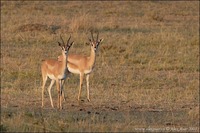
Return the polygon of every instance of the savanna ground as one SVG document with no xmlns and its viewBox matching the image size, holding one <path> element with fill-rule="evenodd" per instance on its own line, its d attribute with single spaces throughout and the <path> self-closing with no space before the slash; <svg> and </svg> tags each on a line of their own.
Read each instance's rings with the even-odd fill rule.
<svg viewBox="0 0 200 133">
<path fill-rule="evenodd" d="M 103 132 L 118 131 L 129 132 L 198 132 L 199 127 L 199 1 L 188 2 L 184 1 L 179 2 L 175 1 L 171 2 L 135 1 L 114 1 L 96 2 L 71 1 L 67 2 L 63 1 L 36 1 L 32 2 L 26 1 L 1 1 L 1 125 L 0 127 L 1 131 L 40 132 L 74 132 L 94 131 Z M 40 66 L 43 59 L 50 58 L 56 58 L 61 53 L 57 43 L 60 39 L 60 34 L 66 39 L 71 35 L 75 43 L 70 50 L 70 53 L 76 53 L 89 55 L 90 47 L 86 43 L 90 34 L 90 30 L 99 31 L 100 37 L 104 39 L 98 50 L 96 62 L 94 70 L 90 77 L 90 90 L 91 102 L 87 102 L 86 97 L 86 88 L 85 81 L 82 90 L 81 102 L 77 101 L 79 85 L 79 76 L 71 74 L 65 84 L 65 91 L 66 99 L 63 110 L 52 109 L 47 91 L 45 93 L 45 107 L 41 110 L 41 77 Z M 56 105 L 57 93 L 55 86 L 53 86 L 52 90 L 54 105 Z M 51 83 L 47 82 L 46 88 Z"/>
</svg>

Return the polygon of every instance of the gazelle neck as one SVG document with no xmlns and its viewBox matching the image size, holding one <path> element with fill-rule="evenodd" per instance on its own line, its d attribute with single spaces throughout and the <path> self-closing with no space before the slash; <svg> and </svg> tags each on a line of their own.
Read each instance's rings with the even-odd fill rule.
<svg viewBox="0 0 200 133">
<path fill-rule="evenodd" d="M 66 67 L 67 61 L 67 54 L 66 56 L 65 52 L 62 51 L 62 57 L 63 55 L 62 64 L 63 68 Z"/>
<path fill-rule="evenodd" d="M 91 47 L 91 51 L 89 59 L 89 65 L 93 67 L 95 63 L 96 53 L 93 48 L 94 47 Z"/>
</svg>

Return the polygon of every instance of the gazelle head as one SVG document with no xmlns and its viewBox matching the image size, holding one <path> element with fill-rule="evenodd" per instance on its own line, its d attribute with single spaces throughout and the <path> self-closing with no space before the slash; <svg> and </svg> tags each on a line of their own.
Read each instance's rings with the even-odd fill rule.
<svg viewBox="0 0 200 133">
<path fill-rule="evenodd" d="M 60 36 L 62 43 L 58 42 L 58 43 L 62 50 L 62 54 L 65 55 L 67 55 L 69 50 L 73 43 L 74 45 L 74 42 L 69 43 L 71 36 L 70 34 L 70 36 L 66 44 L 65 45 L 63 38 L 62 40 L 61 34 Z"/>
<path fill-rule="evenodd" d="M 94 38 L 93 33 L 91 30 L 91 35 L 92 39 L 89 38 L 89 43 L 94 51 L 96 52 L 100 43 L 104 40 L 102 39 L 99 40 L 98 38 L 99 34 L 98 32 L 97 35 L 96 41 Z"/>
</svg>

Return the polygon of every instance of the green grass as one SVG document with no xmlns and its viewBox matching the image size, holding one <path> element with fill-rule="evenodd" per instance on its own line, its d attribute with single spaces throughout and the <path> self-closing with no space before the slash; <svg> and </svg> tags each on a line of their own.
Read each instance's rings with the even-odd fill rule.
<svg viewBox="0 0 200 133">
<path fill-rule="evenodd" d="M 189 132 L 198 131 L 199 117 L 199 9 L 199 2 L 187 2 L 183 1 L 179 2 L 174 1 L 170 2 L 124 1 L 104 2 L 98 1 L 93 2 L 71 1 L 67 2 L 61 1 L 37 1 L 33 2 L 23 1 L 13 1 L 11 2 L 1 1 L 1 123 L 0 130 L 10 132 L 17 131 L 21 132 L 26 131 L 76 132 L 80 132 L 84 131 L 91 132 L 97 131 L 102 132 L 119 131 L 130 132 L 144 129 L 147 131 L 153 128 L 162 131 L 167 127 L 180 129 L 185 128 Z M 90 30 L 99 31 L 100 35 L 104 40 L 100 46 L 97 55 L 94 72 L 90 75 L 91 99 L 91 103 L 86 102 L 86 84 L 83 85 L 83 90 L 81 98 L 85 101 L 78 103 L 77 99 L 79 84 L 79 76 L 71 74 L 65 85 L 65 94 L 68 100 L 64 103 L 64 110 L 60 111 L 51 108 L 49 97 L 46 90 L 45 101 L 45 109 L 41 110 L 41 77 L 40 66 L 43 59 L 52 58 L 56 59 L 61 54 L 60 49 L 57 44 L 60 38 L 60 34 L 66 39 L 71 34 L 75 43 L 70 50 L 70 53 L 89 55 L 90 47 L 86 43 L 90 34 Z M 60 26 L 61 28 L 56 30 L 54 35 L 50 30 L 37 30 L 21 32 L 19 28 L 27 24 L 34 24 Z M 58 94 L 57 93 L 54 85 L 52 90 L 54 105 Z"/>
</svg>

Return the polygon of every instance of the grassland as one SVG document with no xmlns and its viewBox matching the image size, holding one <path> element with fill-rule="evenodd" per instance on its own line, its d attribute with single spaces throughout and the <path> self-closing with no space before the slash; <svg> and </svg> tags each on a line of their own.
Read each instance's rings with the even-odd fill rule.
<svg viewBox="0 0 200 133">
<path fill-rule="evenodd" d="M 109 1 L 102 2 L 98 1 L 93 2 L 73 1 L 36 1 L 32 2 L 24 1 L 1 1 L 1 123 L 0 130 L 5 131 L 12 132 L 16 131 L 21 132 L 31 131 L 36 132 L 92 132 L 96 131 L 101 132 L 119 131 L 128 132 L 139 132 L 154 131 L 164 132 L 168 131 L 177 132 L 197 132 L 199 124 L 199 2 L 195 1 L 191 2 L 182 1 L 178 2 L 174 1 L 170 2 L 136 1 L 117 1 L 113 2 Z M 70 49 L 70 53 L 78 53 L 88 55 L 90 48 L 86 43 L 90 34 L 90 30 L 99 31 L 101 37 L 104 41 L 99 48 L 94 72 L 90 75 L 91 97 L 91 102 L 86 102 L 86 87 L 84 83 L 81 101 L 79 104 L 77 100 L 79 81 L 79 76 L 71 74 L 65 85 L 65 94 L 67 98 L 62 111 L 51 108 L 48 94 L 45 95 L 45 108 L 41 110 L 41 76 L 40 67 L 42 59 L 51 58 L 56 59 L 60 53 L 60 49 L 57 45 L 60 34 L 66 39 L 71 34 L 72 38 L 75 42 L 74 46 Z M 57 94 L 55 87 L 52 89 L 54 104 L 55 104 Z M 27 26 L 37 24 L 39 28 Z"/>
</svg>

